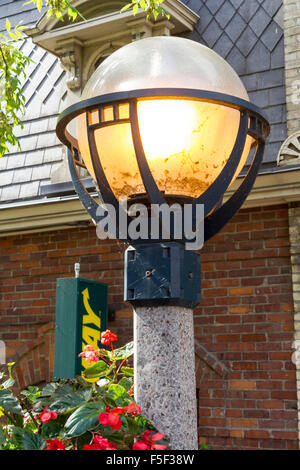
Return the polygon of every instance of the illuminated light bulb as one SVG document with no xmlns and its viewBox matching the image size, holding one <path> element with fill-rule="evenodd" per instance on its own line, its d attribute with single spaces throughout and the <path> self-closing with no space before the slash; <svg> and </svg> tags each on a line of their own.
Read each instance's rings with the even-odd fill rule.
<svg viewBox="0 0 300 470">
<path fill-rule="evenodd" d="M 138 107 L 138 115 L 140 132 L 145 152 L 149 160 L 160 158 L 166 158 L 174 156 L 179 153 L 189 151 L 191 146 L 192 134 L 197 124 L 195 109 L 191 102 L 182 100 L 170 100 L 164 99 L 162 100 L 140 101 Z"/>
</svg>

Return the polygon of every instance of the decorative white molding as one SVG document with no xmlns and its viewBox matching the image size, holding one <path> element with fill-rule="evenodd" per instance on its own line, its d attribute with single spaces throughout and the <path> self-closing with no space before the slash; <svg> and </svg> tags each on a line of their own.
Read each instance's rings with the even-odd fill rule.
<svg viewBox="0 0 300 470">
<path fill-rule="evenodd" d="M 0 238 L 17 234 L 38 232 L 51 230 L 68 228 L 81 224 L 89 224 L 91 221 L 89 216 L 81 204 L 77 196 L 65 196 L 67 197 L 49 198 L 27 201 L 19 201 L 15 203 L 7 204 L 0 204 Z M 300 169 L 298 170 L 278 172 L 277 174 L 259 175 L 256 180 L 254 187 L 244 204 L 242 208 L 247 208 L 294 202 L 299 201 L 300 187 Z M 239 182 L 234 182 L 231 188 L 225 195 L 224 202 L 234 193 Z"/>
<path fill-rule="evenodd" d="M 300 164 L 300 130 L 299 130 L 288 137 L 284 142 L 279 151 L 277 159 L 277 165 L 282 166 Z"/>
<path fill-rule="evenodd" d="M 60 58 L 63 67 L 67 73 L 66 83 L 67 87 L 71 90 L 77 90 L 81 88 L 81 53 L 79 53 L 77 48 L 71 51 L 63 52 Z"/>
<path fill-rule="evenodd" d="M 147 19 L 145 12 L 141 8 L 134 17 L 131 10 L 121 13 L 120 9 L 128 2 L 119 0 L 110 0 L 93 3 L 89 0 L 78 0 L 73 3 L 85 17 L 86 21 L 78 21 L 71 23 L 67 20 L 63 23 L 55 19 L 42 16 L 33 28 L 26 29 L 26 34 L 32 38 L 33 42 L 61 59 L 62 63 L 68 74 L 68 86 L 70 90 L 78 89 L 84 85 L 85 80 L 81 80 L 86 64 L 89 60 L 91 54 L 105 44 L 114 42 L 123 45 L 136 40 L 151 36 L 178 34 L 191 31 L 199 20 L 199 16 L 179 0 L 165 0 L 164 5 L 165 10 L 170 14 L 170 21 L 163 16 L 156 21 Z"/>
</svg>

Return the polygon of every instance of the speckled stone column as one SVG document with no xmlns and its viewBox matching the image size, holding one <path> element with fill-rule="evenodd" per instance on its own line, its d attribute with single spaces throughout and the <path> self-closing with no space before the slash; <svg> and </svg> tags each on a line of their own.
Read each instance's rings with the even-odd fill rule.
<svg viewBox="0 0 300 470">
<path fill-rule="evenodd" d="M 134 330 L 135 350 L 134 355 L 135 377 L 135 398 L 145 415 L 159 431 L 166 435 L 170 441 L 172 450 L 198 450 L 197 425 L 197 415 L 195 369 L 194 344 L 193 309 L 171 306 L 161 307 L 137 307 L 134 314 Z"/>
</svg>

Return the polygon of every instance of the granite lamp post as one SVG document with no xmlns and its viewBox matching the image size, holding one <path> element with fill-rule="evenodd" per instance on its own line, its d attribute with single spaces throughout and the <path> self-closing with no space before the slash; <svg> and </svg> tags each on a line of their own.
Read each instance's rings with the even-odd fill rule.
<svg viewBox="0 0 300 470">
<path fill-rule="evenodd" d="M 70 170 L 75 188 L 82 203 L 96 224 L 101 224 L 111 208 L 115 210 L 114 225 L 116 237 L 129 245 L 125 254 L 125 300 L 134 305 L 135 375 L 135 398 L 145 414 L 170 440 L 172 449 L 198 449 L 194 350 L 193 310 L 200 302 L 200 255 L 196 249 L 187 249 L 190 239 L 183 228 L 187 206 L 193 234 L 197 223 L 197 208 L 202 207 L 203 240 L 207 241 L 223 227 L 241 207 L 253 185 L 263 156 L 265 138 L 269 132 L 269 125 L 259 108 L 250 103 L 246 90 L 234 70 L 216 53 L 195 41 L 174 37 L 153 37 L 134 42 L 119 49 L 100 64 L 85 86 L 81 101 L 65 110 L 58 119 L 57 136 L 67 146 Z M 181 218 L 169 214 L 168 223 L 163 210 L 158 212 L 158 231 L 153 239 L 150 210 L 153 206 L 182 209 Z M 147 209 L 143 219 L 147 228 L 136 238 L 129 230 L 133 212 L 141 210 L 141 204 Z M 95 181 L 100 200 L 100 206 L 88 193 L 80 176 L 80 167 L 86 168 Z M 223 194 L 238 176 L 251 156 L 246 175 L 236 192 L 223 204 Z M 72 119 L 77 119 L 77 134 L 72 136 L 67 127 Z"/>
</svg>

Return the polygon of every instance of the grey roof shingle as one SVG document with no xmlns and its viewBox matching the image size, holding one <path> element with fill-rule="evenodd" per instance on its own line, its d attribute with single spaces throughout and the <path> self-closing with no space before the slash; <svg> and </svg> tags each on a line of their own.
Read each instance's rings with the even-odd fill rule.
<svg viewBox="0 0 300 470">
<path fill-rule="evenodd" d="M 271 125 L 275 125 L 268 139 L 263 162 L 276 162 L 277 154 L 280 146 L 287 136 L 286 125 L 286 103 L 284 72 L 284 44 L 283 31 L 281 26 L 282 18 L 283 0 L 197 0 L 200 19 L 196 29 L 187 36 L 212 48 L 226 59 L 233 67 L 240 76 L 246 87 L 250 97 L 256 105 L 262 107 L 270 119 Z M 191 9 L 196 2 L 191 0 L 183 0 Z M 231 48 L 228 38 L 235 44 Z"/>
<path fill-rule="evenodd" d="M 0 159 L 0 189 L 1 187 L 0 201 L 6 201 L 14 199 L 35 197 L 39 195 L 40 185 L 50 181 L 51 171 L 57 168 L 57 163 L 61 162 L 63 157 L 62 148 L 56 136 L 55 131 L 57 117 L 63 106 L 62 99 L 66 92 L 66 88 L 64 79 L 65 73 L 56 57 L 37 47 L 29 38 L 18 43 L 18 47 L 34 61 L 26 69 L 27 77 L 23 85 L 23 89 L 26 100 L 26 113 L 23 119 L 24 128 L 16 127 L 16 134 L 19 138 L 21 150 L 16 146 L 10 148 L 10 153 Z M 12 25 L 17 24 L 20 19 L 20 12 L 22 12 L 22 19 L 24 24 L 28 25 L 36 22 L 40 15 L 36 8 L 30 5 L 22 7 L 24 0 L 1 0 L 0 11 L 0 31 L 4 29 L 5 19 L 7 15 Z"/>
</svg>

